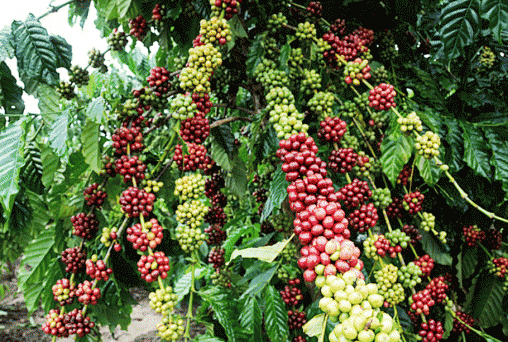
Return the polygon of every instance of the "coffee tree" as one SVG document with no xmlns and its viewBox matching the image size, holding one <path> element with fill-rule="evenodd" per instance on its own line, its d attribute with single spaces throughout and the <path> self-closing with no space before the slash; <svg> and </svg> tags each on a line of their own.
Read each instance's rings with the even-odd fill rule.
<svg viewBox="0 0 508 342">
<path fill-rule="evenodd" d="M 506 302 L 508 259 L 505 228 L 507 222 L 508 158 L 506 132 L 508 4 L 489 0 L 423 1 L 273 2 L 229 0 L 152 2 L 74 0 L 51 8 L 46 14 L 15 21 L 1 32 L 1 141 L 2 261 L 23 255 L 18 284 L 30 313 L 40 306 L 48 313 L 42 329 L 55 339 L 75 335 L 79 341 L 100 340 L 99 326 L 128 328 L 134 301 L 127 290 L 139 285 L 149 289 L 150 307 L 162 316 L 157 331 L 162 340 L 227 341 L 346 341 L 375 342 L 461 340 L 502 341 L 508 334 Z M 49 34 L 39 20 L 69 5 L 69 22 L 83 25 L 92 4 L 99 14 L 95 24 L 110 47 L 102 52 L 90 45 L 88 65 L 72 65 L 72 47 L 61 37 Z M 36 96 L 41 114 L 25 113 L 22 92 Z M 22 89 L 4 61 L 15 57 Z M 191 329 L 191 321 L 206 325 L 206 332 L 197 336 Z M 174 312 L 181 304 L 189 308 L 185 317 Z M 68 77 L 60 80 L 57 68 L 68 69 Z"/>
</svg>

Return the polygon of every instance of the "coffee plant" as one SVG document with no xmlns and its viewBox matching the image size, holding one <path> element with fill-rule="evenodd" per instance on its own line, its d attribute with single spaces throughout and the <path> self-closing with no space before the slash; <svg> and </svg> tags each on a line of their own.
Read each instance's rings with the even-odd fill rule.
<svg viewBox="0 0 508 342">
<path fill-rule="evenodd" d="M 508 5 L 502 1 L 481 0 L 427 1 L 289 1 L 227 0 L 121 1 L 73 1 L 51 6 L 47 13 L 15 21 L 0 32 L 0 221 L 0 262 L 23 257 L 17 282 L 30 314 L 41 306 L 47 315 L 42 330 L 54 338 L 73 336 L 79 341 L 101 341 L 100 327 L 128 329 L 134 301 L 128 290 L 139 285 L 149 290 L 150 307 L 161 315 L 156 334 L 166 341 L 390 341 L 503 341 L 508 337 L 508 247 L 505 228 L 508 221 L 508 142 L 506 138 L 508 90 Z M 92 2 L 99 15 L 95 23 L 110 48 L 102 52 L 90 45 L 87 65 L 72 65 L 72 47 L 60 36 L 49 34 L 40 21 L 68 5 L 70 21 L 85 24 Z M 37 97 L 40 113 L 28 113 L 21 97 L 25 93 Z M 5 61 L 16 59 L 19 84 Z M 190 323 L 203 323 L 207 331 L 196 335 Z M 58 68 L 68 69 L 68 77 L 59 78 Z M 185 316 L 175 313 L 183 305 L 189 308 Z"/>
</svg>

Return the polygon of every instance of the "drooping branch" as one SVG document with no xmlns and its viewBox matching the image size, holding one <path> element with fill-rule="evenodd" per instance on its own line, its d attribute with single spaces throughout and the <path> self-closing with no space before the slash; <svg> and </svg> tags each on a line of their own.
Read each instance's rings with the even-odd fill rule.
<svg viewBox="0 0 508 342">
<path fill-rule="evenodd" d="M 229 117 L 224 119 L 218 120 L 214 122 L 210 125 L 210 128 L 218 127 L 219 126 L 227 123 L 236 121 L 240 120 L 245 121 L 252 122 L 252 119 L 245 117 Z"/>
</svg>

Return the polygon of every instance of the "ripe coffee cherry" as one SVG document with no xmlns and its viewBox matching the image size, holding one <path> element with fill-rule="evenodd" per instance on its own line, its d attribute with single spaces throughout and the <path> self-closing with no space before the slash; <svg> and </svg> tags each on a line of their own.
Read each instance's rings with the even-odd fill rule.
<svg viewBox="0 0 508 342">
<path fill-rule="evenodd" d="M 129 158 L 127 155 L 122 155 L 119 159 L 115 160 L 115 171 L 119 174 L 123 176 L 124 183 L 128 183 L 132 181 L 133 178 L 139 182 L 145 178 L 144 172 L 146 171 L 146 166 L 143 162 L 139 160 L 138 156 L 133 156 Z"/>
<path fill-rule="evenodd" d="M 156 27 L 160 29 L 162 28 L 162 22 L 163 18 L 166 14 L 166 6 L 164 5 L 158 4 L 157 3 L 152 11 L 152 20 L 154 20 Z"/>
<path fill-rule="evenodd" d="M 416 192 L 409 193 L 404 195 L 404 200 L 403 205 L 405 210 L 407 210 L 410 214 L 414 214 L 422 210 L 422 206 L 425 196 L 418 191 L 414 191 Z"/>
<path fill-rule="evenodd" d="M 318 1 L 311 1 L 307 7 L 308 14 L 317 18 L 319 18 L 321 17 L 323 12 L 323 8 L 322 4 Z"/>
<path fill-rule="evenodd" d="M 152 193 L 146 193 L 143 189 L 139 189 L 135 187 L 131 186 L 129 188 L 123 191 L 118 203 L 122 205 L 122 211 L 130 217 L 138 217 L 141 213 L 144 217 L 148 217 L 150 212 L 153 210 L 153 203 L 155 199 L 155 195 Z"/>
<path fill-rule="evenodd" d="M 157 67 L 150 70 L 150 74 L 146 80 L 156 96 L 161 97 L 168 93 L 171 87 L 171 83 L 169 81 L 169 72 L 166 68 L 162 67 Z"/>
<path fill-rule="evenodd" d="M 419 266 L 422 271 L 422 275 L 427 277 L 431 275 L 430 274 L 434 266 L 434 260 L 427 254 L 426 254 L 415 260 L 414 263 L 418 266 Z"/>
<path fill-rule="evenodd" d="M 326 163 L 323 161 L 312 152 L 307 150 L 302 152 L 291 152 L 286 155 L 284 159 L 284 163 L 282 165 L 282 171 L 286 173 L 286 180 L 291 182 L 296 180 L 305 176 L 310 176 L 315 174 L 319 174 L 323 177 L 326 177 Z"/>
<path fill-rule="evenodd" d="M 494 258 L 488 262 L 488 267 L 491 273 L 492 273 L 501 278 L 506 278 L 506 274 L 508 270 L 508 259 L 504 257 L 500 257 L 498 258 Z"/>
<path fill-rule="evenodd" d="M 397 256 L 396 254 L 401 251 L 401 247 L 399 245 L 397 250 L 395 246 L 391 246 L 390 241 L 386 239 L 385 235 L 381 234 L 374 243 L 373 245 L 375 248 L 376 254 L 381 257 L 384 258 L 388 252 L 389 257 L 394 258 Z"/>
<path fill-rule="evenodd" d="M 394 197 L 393 196 L 391 204 L 385 209 L 389 218 L 393 218 L 397 217 L 402 218 L 404 212 L 404 208 L 402 202 L 403 202 L 400 198 Z"/>
<path fill-rule="evenodd" d="M 344 35 L 346 26 L 344 19 L 337 18 L 330 26 L 330 31 L 340 36 Z"/>
<path fill-rule="evenodd" d="M 356 164 L 359 155 L 355 153 L 352 148 L 342 148 L 338 150 L 332 150 L 331 153 L 327 167 L 331 170 L 335 172 L 346 173 L 351 171 Z"/>
<path fill-rule="evenodd" d="M 209 135 L 210 133 L 210 127 L 208 118 L 205 118 L 205 114 L 202 112 L 197 112 L 193 118 L 187 118 L 181 122 L 180 130 L 180 134 L 182 138 L 185 142 L 198 144 L 202 144 Z"/>
<path fill-rule="evenodd" d="M 55 285 L 53 285 L 52 290 L 54 296 L 54 300 L 58 302 L 62 306 L 66 305 L 70 305 L 73 301 L 76 294 L 75 291 L 75 284 L 70 282 L 68 278 L 58 279 Z"/>
<path fill-rule="evenodd" d="M 295 310 L 294 311 L 290 310 L 289 312 L 288 310 L 288 325 L 290 330 L 295 330 L 301 328 L 308 321 L 304 318 L 306 317 L 306 313 L 302 311 L 302 312 Z"/>
<path fill-rule="evenodd" d="M 208 213 L 204 216 L 204 222 L 208 223 L 211 225 L 217 225 L 221 227 L 225 225 L 227 218 L 226 214 L 224 212 L 224 208 L 219 206 L 212 206 L 212 207 L 208 209 Z"/>
<path fill-rule="evenodd" d="M 75 334 L 79 336 L 79 337 L 83 337 L 91 332 L 95 325 L 88 316 L 84 317 L 82 310 L 75 309 L 70 312 L 64 315 L 63 322 L 70 335 Z"/>
<path fill-rule="evenodd" d="M 94 206 L 99 209 L 100 209 L 103 203 L 105 198 L 107 197 L 107 193 L 103 190 L 105 189 L 97 183 L 94 183 L 85 189 L 83 193 L 84 193 L 86 204 L 90 207 Z"/>
<path fill-rule="evenodd" d="M 369 95 L 369 106 L 373 107 L 377 110 L 389 110 L 390 107 L 395 107 L 396 105 L 393 98 L 397 95 L 392 84 L 382 83 L 378 86 L 374 87 L 374 89 L 370 90 Z"/>
<path fill-rule="evenodd" d="M 170 269 L 169 263 L 169 259 L 163 251 L 158 251 L 151 255 L 142 255 L 140 259 L 137 264 L 138 270 L 141 274 L 141 278 L 148 282 L 152 282 L 156 281 L 159 276 L 163 279 L 167 279 L 167 273 Z"/>
<path fill-rule="evenodd" d="M 317 133 L 318 138 L 324 142 L 339 143 L 342 137 L 347 130 L 347 123 L 339 118 L 337 117 L 326 117 L 325 120 L 320 122 L 320 127 Z"/>
<path fill-rule="evenodd" d="M 154 249 L 161 243 L 163 236 L 163 227 L 159 225 L 157 219 L 153 218 L 149 221 L 145 223 L 143 229 L 140 222 L 131 227 L 127 228 L 127 240 L 132 243 L 134 249 L 138 249 L 142 252 L 144 252 L 149 248 Z"/>
<path fill-rule="evenodd" d="M 284 290 L 280 291 L 281 296 L 286 305 L 291 306 L 298 306 L 301 300 L 303 300 L 303 296 L 302 292 L 299 288 L 292 286 L 285 286 Z"/>
<path fill-rule="evenodd" d="M 294 337 L 292 341 L 293 342 L 307 342 L 306 338 L 300 335 L 299 335 L 295 337 Z"/>
<path fill-rule="evenodd" d="M 203 145 L 199 145 L 192 143 L 188 143 L 187 146 L 189 154 L 183 155 L 182 149 L 182 145 L 176 145 L 174 154 L 173 159 L 178 166 L 179 170 L 184 171 L 195 171 L 199 168 L 200 169 L 205 169 L 209 162 L 209 158 L 207 158 L 207 149 Z"/>
<path fill-rule="evenodd" d="M 225 261 L 224 257 L 225 251 L 223 248 L 213 247 L 210 251 L 209 255 L 208 256 L 208 263 L 212 264 L 212 265 L 215 269 L 219 269 L 223 266 Z"/>
<path fill-rule="evenodd" d="M 430 292 L 431 297 L 438 303 L 440 303 L 444 301 L 447 297 L 445 292 L 448 290 L 449 286 L 445 283 L 445 279 L 443 276 L 439 276 L 441 277 L 434 278 L 426 287 Z"/>
<path fill-rule="evenodd" d="M 84 213 L 80 213 L 71 217 L 71 221 L 73 225 L 74 231 L 73 229 L 73 234 L 84 239 L 89 240 L 94 237 L 98 230 L 99 222 L 93 213 L 87 215 Z"/>
<path fill-rule="evenodd" d="M 482 243 L 486 238 L 486 234 L 485 232 L 480 230 L 477 225 L 471 225 L 468 227 L 463 227 L 463 234 L 465 238 L 465 241 L 469 248 L 470 247 L 475 247 L 478 243 Z"/>
<path fill-rule="evenodd" d="M 343 73 L 345 77 L 345 81 L 348 85 L 352 84 L 356 86 L 360 85 L 362 79 L 371 79 L 371 72 L 370 74 L 371 69 L 369 65 L 367 59 L 362 60 L 361 58 L 357 58 L 353 61 L 346 62 L 345 67 Z"/>
<path fill-rule="evenodd" d="M 432 319 L 427 322 L 429 323 L 423 322 L 421 324 L 421 329 L 418 333 L 418 334 L 422 339 L 423 337 L 423 342 L 436 342 L 442 339 L 443 337 L 444 332 L 441 321 L 436 321 Z"/>
<path fill-rule="evenodd" d="M 486 238 L 483 243 L 487 248 L 493 250 L 497 250 L 501 248 L 502 242 L 502 236 L 501 232 L 492 227 L 486 232 Z"/>
<path fill-rule="evenodd" d="M 214 224 L 204 229 L 205 234 L 208 234 L 208 237 L 206 241 L 208 245 L 220 245 L 222 242 L 226 240 L 227 236 L 226 232 L 221 228 L 222 226 L 218 224 Z"/>
<path fill-rule="evenodd" d="M 430 289 L 424 289 L 419 291 L 415 294 L 413 294 L 410 300 L 410 306 L 412 311 L 414 311 L 417 316 L 421 315 L 422 313 L 425 315 L 429 315 L 429 308 L 435 305 L 434 299 L 432 299 Z"/>
<path fill-rule="evenodd" d="M 364 203 L 368 199 L 372 196 L 372 192 L 369 187 L 367 181 L 361 181 L 356 178 L 351 183 L 347 184 L 342 188 L 339 191 L 343 196 L 344 203 L 346 208 L 350 209 L 358 206 Z"/>
<path fill-rule="evenodd" d="M 140 15 L 135 18 L 129 19 L 129 22 L 130 34 L 134 36 L 140 41 L 142 41 L 146 35 L 147 34 L 148 24 L 147 22 L 142 15 Z"/>
<path fill-rule="evenodd" d="M 84 272 L 85 270 L 86 251 L 83 250 L 79 247 L 71 247 L 73 248 L 68 248 L 62 251 L 61 255 L 62 259 L 61 260 L 66 266 L 65 271 L 68 273 L 75 273 L 73 274 Z"/>
<path fill-rule="evenodd" d="M 475 325 L 475 319 L 471 316 L 464 312 L 457 310 L 455 313 L 457 317 L 461 319 L 461 320 L 460 322 L 458 319 L 454 317 L 453 326 L 453 331 L 459 333 L 463 332 L 467 334 L 471 332 L 470 328 L 468 327 L 469 326 L 471 326 Z M 468 326 L 464 325 L 461 321 L 464 321 Z"/>
<path fill-rule="evenodd" d="M 97 300 L 101 298 L 101 292 L 99 288 L 93 288 L 93 283 L 87 280 L 86 280 L 82 283 L 78 284 L 78 288 L 76 291 L 76 296 L 78 296 L 78 301 L 84 305 L 95 305 L 97 304 Z"/>
<path fill-rule="evenodd" d="M 127 154 L 127 146 L 130 145 L 130 152 L 140 152 L 144 150 L 143 137 L 140 127 L 134 127 L 134 126 L 130 128 L 122 127 L 115 130 L 114 134 L 112 136 L 113 143 L 112 145 L 115 149 L 115 153 L 119 155 Z"/>
<path fill-rule="evenodd" d="M 242 0 L 210 0 L 210 4 L 212 5 L 212 12 L 213 16 L 218 17 L 219 17 L 222 10 L 226 11 L 225 12 L 225 19 L 228 20 L 232 18 L 239 10 L 240 4 Z"/>
<path fill-rule="evenodd" d="M 318 148 L 314 141 L 312 137 L 308 137 L 306 133 L 302 132 L 298 132 L 300 133 L 290 135 L 288 139 L 284 139 L 279 142 L 279 148 L 276 153 L 276 156 L 281 159 L 282 162 L 286 162 L 285 157 L 287 155 L 291 152 L 302 152 L 308 150 L 315 154 L 318 152 Z"/>
<path fill-rule="evenodd" d="M 106 282 L 109 278 L 109 276 L 112 272 L 112 268 L 107 268 L 103 260 L 98 260 L 94 263 L 91 259 L 87 259 L 85 264 L 86 266 L 86 274 L 90 276 L 92 279 L 96 279 L 97 281 L 101 280 L 105 280 Z"/>
<path fill-rule="evenodd" d="M 376 225 L 378 218 L 377 210 L 374 206 L 372 202 L 366 205 L 362 204 L 360 208 L 355 210 L 348 216 L 348 220 L 350 227 L 361 232 L 363 232 Z"/>
<path fill-rule="evenodd" d="M 178 301 L 178 297 L 176 293 L 173 292 L 173 288 L 170 286 L 165 287 L 157 289 L 155 292 L 151 292 L 149 295 L 150 302 L 149 303 L 150 307 L 158 313 L 165 314 L 168 312 L 172 312 L 174 308 Z"/>
<path fill-rule="evenodd" d="M 403 169 L 399 175 L 397 179 L 397 184 L 401 184 L 405 187 L 408 183 L 408 181 L 412 174 L 412 170 L 410 166 L 406 164 L 407 165 L 404 165 Z"/>
<path fill-rule="evenodd" d="M 42 329 L 46 334 L 51 335 L 58 337 L 69 337 L 69 331 L 65 326 L 63 321 L 64 319 L 64 315 L 60 314 L 60 310 L 56 309 L 51 309 L 46 317 L 46 322 L 42 325 Z"/>
<path fill-rule="evenodd" d="M 404 225 L 403 229 L 401 230 L 410 238 L 409 242 L 414 246 L 417 242 L 418 241 L 422 239 L 422 235 L 420 234 L 419 230 L 412 225 Z"/>
</svg>

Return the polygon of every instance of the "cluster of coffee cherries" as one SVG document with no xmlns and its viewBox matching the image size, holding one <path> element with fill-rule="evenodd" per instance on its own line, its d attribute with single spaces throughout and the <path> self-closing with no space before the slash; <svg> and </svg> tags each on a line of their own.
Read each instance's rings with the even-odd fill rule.
<svg viewBox="0 0 508 342">
<path fill-rule="evenodd" d="M 102 280 L 106 281 L 109 280 L 109 275 L 112 274 L 112 269 L 107 267 L 103 260 L 98 260 L 97 255 L 92 255 L 91 259 L 87 259 L 85 263 L 86 269 L 86 274 L 90 276 L 92 279 L 96 279 L 98 281 Z"/>
<path fill-rule="evenodd" d="M 297 39 L 304 40 L 310 40 L 316 37 L 317 32 L 314 24 L 307 21 L 303 23 L 299 23 L 296 29 L 295 35 Z"/>
<path fill-rule="evenodd" d="M 173 97 L 170 103 L 170 109 L 172 113 L 172 117 L 177 120 L 183 120 L 193 118 L 197 109 L 197 104 L 193 101 L 191 96 L 182 94 L 178 94 L 174 97 Z"/>
<path fill-rule="evenodd" d="M 309 128 L 307 124 L 303 124 L 304 114 L 299 112 L 298 111 L 295 105 L 295 100 L 291 91 L 286 87 L 276 87 L 271 89 L 265 97 L 268 104 L 265 110 L 270 114 L 270 121 L 273 125 L 279 139 L 289 139 L 291 135 L 302 132 L 305 134 Z"/>
<path fill-rule="evenodd" d="M 335 101 L 334 94 L 330 92 L 316 92 L 313 97 L 309 100 L 308 104 L 307 104 L 311 111 L 317 114 L 321 121 L 327 117 L 333 115 L 332 108 Z"/>
<path fill-rule="evenodd" d="M 75 284 L 66 278 L 63 278 L 58 280 L 52 288 L 54 299 L 56 301 L 62 306 L 71 304 L 76 294 Z"/>
<path fill-rule="evenodd" d="M 369 106 L 377 110 L 388 110 L 392 107 L 396 107 L 396 104 L 394 100 L 396 93 L 392 84 L 382 83 L 378 86 L 374 87 L 374 89 L 370 90 L 369 95 Z"/>
<path fill-rule="evenodd" d="M 225 250 L 216 246 L 214 246 L 210 251 L 208 257 L 208 263 L 212 265 L 216 270 L 221 268 L 224 264 L 225 260 L 224 258 Z"/>
<path fill-rule="evenodd" d="M 355 177 L 352 182 L 345 185 L 339 190 L 342 196 L 345 206 L 349 209 L 357 207 L 361 205 L 370 198 L 372 197 L 372 192 L 369 187 L 367 181 L 361 181 Z"/>
<path fill-rule="evenodd" d="M 417 242 L 422 239 L 422 236 L 420 232 L 415 226 L 406 224 L 406 225 L 403 226 L 402 230 L 410 239 L 409 241 L 411 245 L 415 246 Z"/>
<path fill-rule="evenodd" d="M 411 262 L 406 265 L 401 266 L 398 271 L 398 282 L 400 282 L 404 288 L 413 288 L 422 281 L 421 277 L 423 274 L 422 270 L 413 262 Z"/>
<path fill-rule="evenodd" d="M 133 186 L 130 186 L 129 188 L 123 191 L 119 199 L 119 203 L 122 207 L 122 211 L 129 217 L 138 217 L 141 215 L 144 217 L 148 217 L 150 212 L 152 212 L 153 208 L 153 204 L 156 196 L 152 193 L 148 193 L 143 190 Z"/>
<path fill-rule="evenodd" d="M 329 169 L 337 173 L 347 173 L 352 171 L 353 167 L 355 167 L 358 161 L 359 155 L 351 148 L 341 148 L 337 150 L 332 150 L 328 159 L 329 161 L 327 165 L 328 169 Z"/>
<path fill-rule="evenodd" d="M 42 330 L 47 334 L 57 337 L 67 337 L 74 334 L 78 335 L 79 337 L 83 337 L 91 332 L 91 329 L 95 328 L 95 323 L 91 321 L 90 317 L 84 316 L 81 310 L 75 309 L 68 313 L 62 315 L 59 309 L 51 309 L 46 317 L 46 321 L 42 326 Z"/>
<path fill-rule="evenodd" d="M 280 210 L 274 214 L 272 214 L 269 220 L 275 230 L 282 232 L 287 232 L 291 230 L 292 230 L 292 226 L 293 218 L 292 216 L 285 213 L 282 209 Z M 290 245 L 292 244 L 288 244 L 288 246 Z"/>
<path fill-rule="evenodd" d="M 484 46 L 482 52 L 480 56 L 480 63 L 483 69 L 492 69 L 496 61 L 496 56 L 488 46 Z"/>
<path fill-rule="evenodd" d="M 403 203 L 404 209 L 408 211 L 409 214 L 413 214 L 417 213 L 422 210 L 422 207 L 423 201 L 425 197 L 420 191 L 413 191 L 415 192 L 405 194 L 403 199 Z"/>
<path fill-rule="evenodd" d="M 468 247 L 475 247 L 478 243 L 482 243 L 486 238 L 486 233 L 483 231 L 479 229 L 477 225 L 471 225 L 467 227 L 463 227 L 463 233 L 465 240 L 466 243 Z"/>
<path fill-rule="evenodd" d="M 99 222 L 93 213 L 87 214 L 83 213 L 79 213 L 71 217 L 71 222 L 73 226 L 73 234 L 84 239 L 89 240 L 94 237 L 98 230 Z"/>
<path fill-rule="evenodd" d="M 339 143 L 342 138 L 347 130 L 347 123 L 339 118 L 337 117 L 326 117 L 325 120 L 320 122 L 320 127 L 318 130 L 317 135 L 320 140 L 324 142 Z"/>
<path fill-rule="evenodd" d="M 141 161 L 137 155 L 129 157 L 125 154 L 115 160 L 115 172 L 123 176 L 124 183 L 129 183 L 134 179 L 138 182 L 142 181 L 145 177 L 144 173 L 146 169 L 146 165 Z"/>
<path fill-rule="evenodd" d="M 418 266 L 421 270 L 422 272 L 422 276 L 430 276 L 432 270 L 434 266 L 434 260 L 427 254 L 426 254 L 414 260 L 414 264 Z"/>
<path fill-rule="evenodd" d="M 266 92 L 275 87 L 282 87 L 288 84 L 289 78 L 287 74 L 283 71 L 276 68 L 276 63 L 272 60 L 264 58 L 262 60 L 256 67 L 253 74 L 257 82 L 261 83 Z M 315 82 L 310 82 L 311 86 Z"/>
<path fill-rule="evenodd" d="M 59 93 L 60 97 L 70 100 L 76 96 L 74 89 L 75 89 L 73 84 L 64 81 L 60 81 L 59 85 L 56 87 L 56 91 Z"/>
<path fill-rule="evenodd" d="M 225 19 L 227 20 L 231 19 L 234 15 L 238 13 L 240 4 L 242 0 L 210 0 L 211 7 L 212 11 L 212 15 L 217 17 L 220 16 L 220 13 L 223 9 L 225 13 Z"/>
<path fill-rule="evenodd" d="M 309 15 L 314 17 L 319 18 L 322 16 L 323 12 L 323 7 L 320 1 L 311 1 L 306 8 Z"/>
<path fill-rule="evenodd" d="M 187 143 L 187 148 L 188 154 L 183 155 L 183 149 L 182 145 L 178 144 L 175 148 L 175 152 L 173 156 L 173 161 L 178 165 L 178 169 L 182 171 L 195 171 L 198 169 L 204 169 L 208 167 L 210 160 L 207 154 L 207 150 L 205 146 L 193 143 Z"/>
<path fill-rule="evenodd" d="M 360 27 L 352 32 L 351 34 L 341 37 L 343 35 L 345 27 L 345 22 L 339 21 L 334 28 L 336 32 L 330 30 L 323 35 L 323 40 L 329 43 L 330 48 L 323 52 L 323 57 L 330 63 L 332 67 L 338 68 L 339 66 L 337 62 L 339 56 L 346 61 L 353 60 L 368 51 L 368 48 L 372 43 L 374 39 L 374 31 Z"/>
<path fill-rule="evenodd" d="M 93 183 L 83 191 L 84 196 L 87 206 L 91 207 L 94 206 L 100 209 L 102 205 L 107 196 L 107 194 L 105 191 L 104 187 L 99 185 L 98 183 Z"/>
<path fill-rule="evenodd" d="M 456 310 L 454 316 L 453 327 L 453 331 L 459 333 L 463 332 L 468 335 L 471 331 L 469 327 L 474 325 L 475 323 L 475 319 L 471 316 L 464 312 L 459 310 Z"/>
<path fill-rule="evenodd" d="M 107 66 L 105 65 L 105 61 L 104 54 L 94 48 L 88 52 L 89 61 L 88 64 L 93 67 L 99 69 L 99 71 L 105 73 L 107 70 Z"/>
<path fill-rule="evenodd" d="M 135 126 L 130 128 L 122 127 L 117 128 L 111 138 L 113 142 L 112 146 L 115 150 L 115 153 L 121 155 L 127 153 L 127 146 L 130 146 L 130 152 L 140 152 L 144 149 L 143 138 L 140 127 Z"/>
<path fill-rule="evenodd" d="M 167 287 L 157 289 L 157 290 L 149 294 L 149 305 L 155 312 L 163 314 L 167 312 L 171 312 L 174 308 L 178 301 L 178 296 L 173 292 L 173 288 L 170 286 L 165 286 Z"/>
<path fill-rule="evenodd" d="M 397 282 L 398 278 L 398 269 L 395 265 L 391 264 L 385 264 L 382 268 L 378 270 L 374 273 L 376 281 L 379 287 L 380 294 L 385 298 L 384 306 L 387 307 L 397 304 L 401 302 L 405 299 L 405 295 L 404 290 L 401 283 Z"/>
<path fill-rule="evenodd" d="M 78 86 L 83 86 L 88 84 L 89 80 L 89 75 L 88 71 L 76 65 L 74 67 L 73 65 L 69 73 L 69 80 L 70 82 L 75 84 Z"/>
<path fill-rule="evenodd" d="M 426 158 L 429 159 L 439 155 L 440 138 L 437 134 L 431 131 L 427 131 L 424 135 L 418 136 L 416 140 L 415 147 L 419 155 L 421 155 Z"/>
<path fill-rule="evenodd" d="M 222 64 L 222 54 L 210 43 L 196 46 L 189 50 L 189 56 L 187 62 L 186 67 L 182 69 L 179 75 L 179 85 L 184 91 L 188 91 L 192 93 L 201 94 L 209 93 L 211 89 L 210 79 L 214 69 Z"/>
<path fill-rule="evenodd" d="M 169 263 L 169 259 L 163 251 L 158 251 L 153 253 L 153 255 L 142 255 L 140 259 L 137 263 L 138 270 L 140 273 L 142 279 L 148 282 L 152 282 L 157 281 L 158 276 L 163 279 L 167 279 L 167 273 L 170 269 Z"/>
<path fill-rule="evenodd" d="M 280 12 L 276 14 L 272 14 L 268 19 L 267 24 L 267 30 L 268 30 L 270 34 L 276 34 L 283 26 L 287 24 L 287 19 L 285 15 L 281 12 Z"/>
<path fill-rule="evenodd" d="M 357 57 L 354 61 L 350 61 L 345 63 L 345 65 L 343 73 L 345 77 L 344 80 L 348 85 L 352 84 L 356 86 L 360 85 L 362 79 L 371 79 L 371 72 L 370 74 L 371 69 L 368 64 L 368 60 L 363 60 Z"/>
<path fill-rule="evenodd" d="M 228 42 L 232 40 L 232 36 L 230 28 L 226 18 L 220 19 L 216 16 L 212 16 L 208 21 L 204 19 L 200 21 L 200 33 L 201 37 L 200 41 L 205 44 L 210 43 L 217 43 L 220 45 L 224 45 Z"/>
<path fill-rule="evenodd" d="M 112 228 L 104 227 L 102 231 L 102 236 L 101 234 L 100 242 L 106 246 L 104 247 L 109 247 L 113 242 L 114 246 L 114 250 L 118 252 L 121 250 L 121 246 L 118 242 L 117 240 L 118 236 L 118 229 L 115 227 Z"/>
<path fill-rule="evenodd" d="M 402 170 L 398 176 L 397 179 L 397 184 L 402 184 L 400 185 L 406 186 L 408 183 L 408 181 L 412 175 L 412 170 L 410 166 L 406 164 L 405 164 Z"/>
<path fill-rule="evenodd" d="M 356 209 L 348 215 L 347 219 L 351 228 L 361 233 L 366 231 L 371 228 L 375 226 L 379 217 L 377 213 L 377 210 L 372 202 L 367 204 L 361 204 L 360 208 Z"/>
<path fill-rule="evenodd" d="M 138 39 L 140 41 L 142 41 L 146 35 L 149 28 L 148 24 L 146 20 L 142 15 L 139 15 L 135 18 L 133 18 L 129 19 L 129 23 L 130 35 L 132 35 Z"/>
<path fill-rule="evenodd" d="M 432 319 L 427 322 L 422 322 L 420 330 L 417 335 L 421 338 L 423 342 L 437 342 L 443 338 L 444 330 L 441 322 Z"/>
<path fill-rule="evenodd" d="M 371 200 L 376 208 L 383 209 L 385 209 L 390 205 L 391 201 L 391 193 L 389 188 L 378 188 L 373 190 L 372 191 L 372 195 Z"/>
<path fill-rule="evenodd" d="M 400 126 L 400 130 L 404 133 L 410 133 L 414 130 L 415 131 L 420 132 L 423 130 L 423 126 L 421 121 L 419 117 L 416 113 L 417 112 L 412 112 L 406 117 L 398 117 L 397 122 Z"/>
<path fill-rule="evenodd" d="M 174 341 L 178 341 L 184 334 L 185 330 L 185 322 L 183 318 L 177 315 L 166 315 L 168 316 L 163 316 L 162 320 L 157 324 L 157 336 L 161 337 L 164 340 Z"/>
<path fill-rule="evenodd" d="M 488 265 L 490 272 L 501 278 L 505 278 L 505 275 L 508 271 L 508 259 L 504 257 L 500 257 L 498 258 L 493 258 L 493 259 L 489 261 L 489 265 Z"/>
<path fill-rule="evenodd" d="M 310 95 L 312 94 L 317 90 L 321 88 L 321 81 L 322 81 L 321 77 L 314 69 L 310 69 L 310 70 L 305 68 L 302 72 L 303 78 L 300 83 L 300 91 L 306 94 L 306 95 Z M 312 104 L 308 104 L 309 107 Z M 314 109 L 310 109 L 314 111 L 316 110 Z"/>
<path fill-rule="evenodd" d="M 118 31 L 118 28 L 114 28 L 112 32 L 107 38 L 107 42 L 109 47 L 114 51 L 122 51 L 128 43 L 127 38 L 125 32 Z"/>
<path fill-rule="evenodd" d="M 147 248 L 154 249 L 161 243 L 163 236 L 163 228 L 158 222 L 156 218 L 152 218 L 142 226 L 141 222 L 136 224 L 131 227 L 127 228 L 127 241 L 132 243 L 134 249 L 138 249 L 142 252 L 149 250 Z"/>
</svg>

